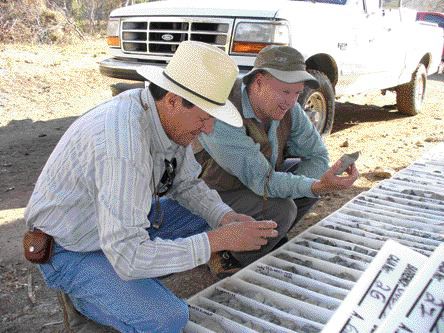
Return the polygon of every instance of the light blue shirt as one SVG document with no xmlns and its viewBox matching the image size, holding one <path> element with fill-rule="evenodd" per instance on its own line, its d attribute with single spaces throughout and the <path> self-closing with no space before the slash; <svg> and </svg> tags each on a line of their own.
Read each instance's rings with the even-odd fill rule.
<svg viewBox="0 0 444 333">
<path fill-rule="evenodd" d="M 268 131 L 268 137 L 272 147 L 271 164 L 260 151 L 260 145 L 247 135 L 245 127 L 237 128 L 216 120 L 214 126 L 214 131 L 210 134 L 200 134 L 199 140 L 203 147 L 222 168 L 239 179 L 244 185 L 258 195 L 264 195 L 264 183 L 271 168 L 271 174 L 267 189 L 269 197 L 280 198 L 316 197 L 311 190 L 312 185 L 328 168 L 329 159 L 327 150 L 319 134 L 298 103 L 288 111 L 292 113 L 291 133 L 287 145 L 288 155 L 301 157 L 302 161 L 298 165 L 297 170 L 292 173 L 276 171 L 276 162 L 278 154 L 278 141 L 276 133 L 280 121 L 273 120 Z M 245 85 L 242 85 L 242 111 L 245 118 L 249 119 L 253 118 L 260 122 L 252 108 Z"/>
</svg>

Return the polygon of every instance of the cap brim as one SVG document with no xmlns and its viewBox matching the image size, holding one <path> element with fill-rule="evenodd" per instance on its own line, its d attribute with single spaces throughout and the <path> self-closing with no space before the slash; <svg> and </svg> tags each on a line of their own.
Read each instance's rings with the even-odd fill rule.
<svg viewBox="0 0 444 333">
<path fill-rule="evenodd" d="M 300 83 L 302 82 L 312 89 L 319 89 L 319 82 L 310 74 L 306 71 L 284 71 L 278 70 L 271 68 L 254 68 L 243 77 L 245 83 L 246 78 L 261 70 L 269 73 L 275 78 L 280 81 L 287 83 Z"/>
<path fill-rule="evenodd" d="M 227 99 L 224 105 L 218 105 L 206 100 L 179 86 L 170 80 L 163 74 L 164 68 L 156 66 L 150 66 L 146 65 L 137 69 L 137 73 L 143 76 L 147 80 L 154 83 L 162 88 L 175 94 L 187 100 L 215 118 L 235 127 L 241 127 L 243 124 L 242 118 L 234 105 Z"/>
</svg>

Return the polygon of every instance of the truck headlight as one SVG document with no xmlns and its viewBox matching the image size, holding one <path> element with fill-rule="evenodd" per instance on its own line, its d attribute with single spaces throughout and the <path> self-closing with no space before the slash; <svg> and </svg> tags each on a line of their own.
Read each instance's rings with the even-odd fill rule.
<svg viewBox="0 0 444 333">
<path fill-rule="evenodd" d="M 232 48 L 232 52 L 237 53 L 251 53 L 256 54 L 263 48 L 269 45 L 290 45 L 289 26 L 284 22 L 239 22 L 236 26 Z"/>
<path fill-rule="evenodd" d="M 120 47 L 120 39 L 119 35 L 120 25 L 120 19 L 116 19 L 110 18 L 108 22 L 107 29 L 107 38 L 106 36 L 107 43 L 109 47 Z"/>
</svg>

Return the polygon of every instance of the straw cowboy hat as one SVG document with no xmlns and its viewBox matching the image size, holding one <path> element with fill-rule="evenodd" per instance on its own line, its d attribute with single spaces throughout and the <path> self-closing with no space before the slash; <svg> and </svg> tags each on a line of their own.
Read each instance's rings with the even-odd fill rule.
<svg viewBox="0 0 444 333">
<path fill-rule="evenodd" d="M 167 66 L 164 68 L 156 66 L 142 66 L 136 71 L 149 81 L 189 101 L 209 114 L 214 117 L 233 126 L 242 127 L 242 119 L 236 108 L 228 99 L 230 92 L 239 72 L 238 68 L 234 61 L 224 52 L 216 47 L 205 43 L 192 41 L 183 41 L 179 46 Z"/>
</svg>

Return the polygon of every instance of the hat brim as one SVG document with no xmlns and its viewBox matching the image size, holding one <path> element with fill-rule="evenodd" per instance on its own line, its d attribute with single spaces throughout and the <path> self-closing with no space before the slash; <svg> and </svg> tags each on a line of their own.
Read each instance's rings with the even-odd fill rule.
<svg viewBox="0 0 444 333">
<path fill-rule="evenodd" d="M 284 71 L 278 70 L 271 68 L 254 68 L 244 76 L 243 80 L 244 80 L 259 71 L 265 71 L 271 74 L 275 78 L 280 81 L 287 83 L 303 83 L 309 87 L 313 89 L 318 89 L 320 86 L 318 80 L 306 71 Z"/>
<path fill-rule="evenodd" d="M 169 79 L 163 74 L 164 68 L 156 66 L 150 66 L 146 65 L 137 69 L 137 73 L 143 76 L 144 78 L 166 90 L 171 92 L 187 100 L 215 118 L 235 127 L 241 127 L 243 124 L 242 118 L 234 105 L 227 99 L 224 105 L 219 105 L 204 99 L 181 87 Z"/>
</svg>

